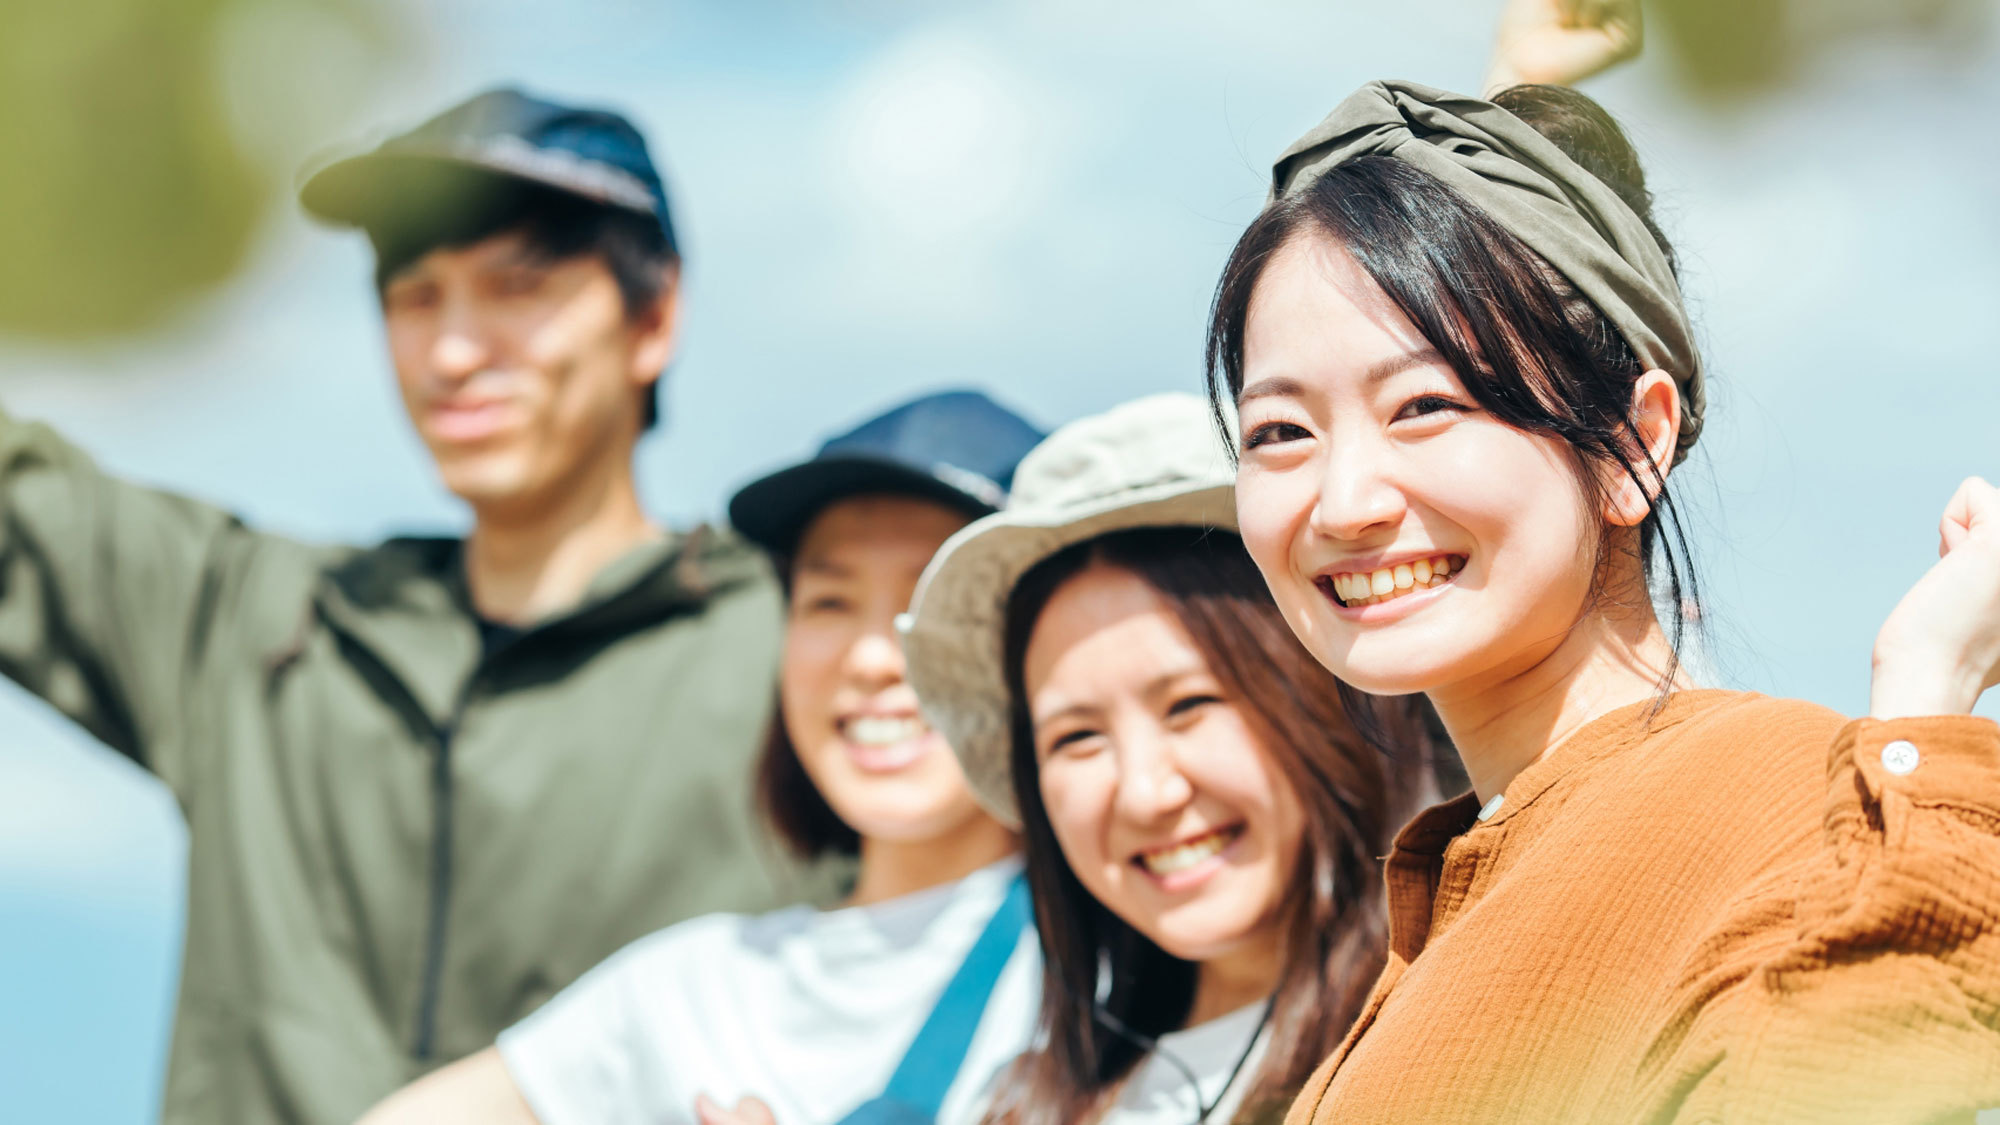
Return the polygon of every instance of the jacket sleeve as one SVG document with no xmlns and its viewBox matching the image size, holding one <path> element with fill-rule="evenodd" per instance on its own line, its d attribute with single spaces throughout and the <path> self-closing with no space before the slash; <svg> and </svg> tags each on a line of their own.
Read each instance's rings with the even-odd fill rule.
<svg viewBox="0 0 2000 1125">
<path fill-rule="evenodd" d="M 181 717 L 182 680 L 206 639 L 223 591 L 226 559 L 250 546 L 253 539 L 233 518 L 206 505 L 128 484 L 105 475 L 87 455 L 42 425 L 19 422 L 0 411 L 0 672 L 178 789 L 182 765 L 166 748 Z"/>
<path fill-rule="evenodd" d="M 1831 751 L 1822 850 L 1798 881 L 1789 937 L 1703 1012 L 1716 1050 L 1673 1115 L 1674 1121 L 1915 1123 L 1969 1120 L 1980 1109 L 2000 1107 L 2000 724 L 1967 715 L 1890 720 L 1854 720 L 1840 729 Z"/>
</svg>

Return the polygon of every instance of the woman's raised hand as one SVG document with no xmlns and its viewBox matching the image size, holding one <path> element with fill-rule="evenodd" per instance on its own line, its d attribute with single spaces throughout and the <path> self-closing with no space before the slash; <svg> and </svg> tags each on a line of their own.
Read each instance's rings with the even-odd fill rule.
<svg viewBox="0 0 2000 1125">
<path fill-rule="evenodd" d="M 1639 55 L 1644 41 L 1640 0 L 1507 0 L 1484 88 L 1488 95 L 1509 86 L 1526 83 L 1570 85 Z"/>
<path fill-rule="evenodd" d="M 1892 610 L 1878 635 L 1874 651 L 1870 714 L 1877 718 L 1970 713 L 1980 694 L 2000 681 L 2000 490 L 1978 477 L 1962 483 L 1946 508 L 1940 527 L 1940 559 Z"/>
</svg>

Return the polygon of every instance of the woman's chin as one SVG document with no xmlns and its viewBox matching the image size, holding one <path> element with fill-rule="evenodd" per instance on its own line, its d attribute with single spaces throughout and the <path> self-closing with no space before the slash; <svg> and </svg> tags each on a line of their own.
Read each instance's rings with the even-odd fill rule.
<svg viewBox="0 0 2000 1125">
<path fill-rule="evenodd" d="M 1149 928 L 1136 928 L 1163 951 L 1178 959 L 1198 964 L 1253 955 L 1261 958 L 1280 948 L 1283 938 L 1276 921 L 1277 907 L 1271 903 L 1261 912 L 1232 910 L 1227 903 L 1222 909 L 1206 917 L 1184 917 L 1172 920 L 1158 920 Z"/>
<path fill-rule="evenodd" d="M 1392 697 L 1427 693 L 1437 686 L 1438 680 L 1432 676 L 1421 674 L 1399 674 L 1389 673 L 1372 675 L 1348 674 L 1336 671 L 1336 676 L 1353 687 L 1369 695 Z"/>
<path fill-rule="evenodd" d="M 1304 638 L 1306 646 L 1329 672 L 1345 683 L 1366 693 L 1388 696 L 1427 693 L 1463 679 L 1483 663 L 1487 650 L 1477 637 L 1468 637 L 1463 629 L 1437 627 L 1441 622 L 1409 622 L 1376 629 L 1357 629 L 1347 622 L 1326 622 L 1314 637 Z"/>
<path fill-rule="evenodd" d="M 881 842 L 901 845 L 920 844 L 946 840 L 975 822 L 988 819 L 966 790 L 960 789 L 944 792 L 924 792 L 908 788 L 901 793 L 872 793 L 858 799 L 852 796 L 832 803 L 837 815 L 861 836 Z"/>
<path fill-rule="evenodd" d="M 1251 937 L 1251 926 L 1239 927 L 1204 927 L 1198 930 L 1148 933 L 1147 937 L 1163 951 L 1178 959 L 1199 964 L 1231 955 L 1248 944 Z"/>
</svg>

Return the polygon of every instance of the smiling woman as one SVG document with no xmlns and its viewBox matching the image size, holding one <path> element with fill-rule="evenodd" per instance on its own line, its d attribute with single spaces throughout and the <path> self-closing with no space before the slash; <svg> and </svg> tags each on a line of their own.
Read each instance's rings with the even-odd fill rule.
<svg viewBox="0 0 2000 1125">
<path fill-rule="evenodd" d="M 1238 1024 L 1233 1065 L 1244 1066 L 1254 1038 L 1261 1060 L 1254 1072 L 1197 1075 L 1193 1118 L 1220 1121 L 1268 1117 L 1352 1024 L 1382 961 L 1384 915 L 1376 860 L 1395 826 L 1429 794 L 1424 729 L 1409 708 L 1380 706 L 1397 759 L 1386 758 L 1357 735 L 1340 706 L 1337 684 L 1291 638 L 1238 538 L 1223 529 L 1168 526 L 1110 533 L 1063 550 L 1025 575 L 1008 603 L 1006 665 L 1016 706 L 1012 769 L 1029 847 L 1031 874 L 1059 900 L 1042 925 L 1061 984 L 1044 1003 L 1052 1044 L 1020 1068 L 1026 1086 L 1002 1121 L 1075 1121 L 1117 1085 L 1111 1079 L 1150 1053 L 1172 1054 L 1202 1029 Z M 1268 1043 L 1242 1027 L 1254 1016 L 1268 1028 Z"/>
<path fill-rule="evenodd" d="M 801 850 L 848 850 L 863 859 L 851 903 L 881 902 L 942 883 L 1015 851 L 1014 835 L 977 807 L 945 742 L 921 719 L 892 623 L 907 606 L 916 582 L 938 546 L 967 522 L 965 512 L 925 498 L 870 493 L 832 502 L 805 527 L 790 568 L 790 609 L 781 668 L 781 723 L 775 723 L 759 789 L 772 818 Z M 807 805 L 823 809 L 817 829 L 808 827 Z M 791 761 L 804 776 L 793 778 Z"/>
<path fill-rule="evenodd" d="M 953 536 L 924 578 L 906 645 L 921 699 L 960 757 L 975 791 L 1000 817 L 1021 822 L 1045 961 L 1039 1043 L 996 1085 L 988 1120 L 1015 1125 L 1182 1125 L 1270 1119 L 1348 1028 L 1383 960 L 1383 912 L 1377 863 L 1394 825 L 1430 793 L 1431 741 L 1412 701 L 1370 703 L 1394 753 L 1373 749 L 1350 726 L 1333 679 L 1296 643 L 1234 531 L 1229 465 L 1199 399 L 1163 394 L 1066 426 L 1026 459 L 1010 508 Z"/>
<path fill-rule="evenodd" d="M 1677 658 L 1683 614 L 1661 624 L 1653 596 L 1678 609 L 1696 589 L 1667 483 L 1702 428 L 1702 365 L 1636 155 L 1609 115 L 1574 91 L 1516 87 L 1487 102 L 1404 83 L 1371 83 L 1279 158 L 1273 201 L 1240 239 L 1218 288 L 1208 351 L 1217 411 L 1234 402 L 1242 428 L 1237 498 L 1244 540 L 1294 631 L 1325 666 L 1355 689 L 1428 695 L 1461 752 L 1476 792 L 1426 811 L 1401 832 L 1387 865 L 1390 960 L 1356 1029 L 1306 1086 L 1295 1121 L 1940 1121 L 2000 1103 L 2000 893 L 1987 873 L 1999 864 L 2000 730 L 1967 712 L 2000 674 L 2000 494 L 1977 480 L 1965 484 L 1942 523 L 1944 558 L 1893 614 L 1877 642 L 1873 717 L 1852 722 L 1807 703 L 1696 689 Z"/>
</svg>

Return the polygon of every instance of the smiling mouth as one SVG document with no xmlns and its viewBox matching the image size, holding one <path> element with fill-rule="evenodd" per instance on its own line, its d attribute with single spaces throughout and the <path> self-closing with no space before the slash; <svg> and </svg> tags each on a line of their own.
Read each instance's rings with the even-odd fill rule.
<svg viewBox="0 0 2000 1125">
<path fill-rule="evenodd" d="M 868 772 L 892 772 L 912 763 L 928 752 L 931 729 L 920 717 L 913 715 L 868 715 L 851 717 L 840 721 L 837 728 L 851 759 Z"/>
<path fill-rule="evenodd" d="M 1175 875 L 1193 868 L 1219 854 L 1243 834 L 1245 827 L 1239 824 L 1213 830 L 1177 843 L 1143 852 L 1134 857 L 1133 861 L 1154 876 L 1163 877 Z"/>
<path fill-rule="evenodd" d="M 848 719 L 841 724 L 841 733 L 851 743 L 866 748 L 885 748 L 917 740 L 930 731 L 928 726 L 919 716 L 861 716 Z"/>
<path fill-rule="evenodd" d="M 1465 556 L 1443 554 L 1412 562 L 1366 572 L 1343 572 L 1320 575 L 1314 579 L 1315 585 L 1326 595 L 1343 607 L 1360 608 L 1394 600 L 1413 593 L 1447 584 L 1464 568 Z"/>
</svg>

